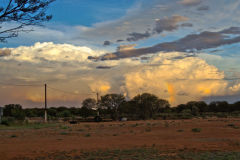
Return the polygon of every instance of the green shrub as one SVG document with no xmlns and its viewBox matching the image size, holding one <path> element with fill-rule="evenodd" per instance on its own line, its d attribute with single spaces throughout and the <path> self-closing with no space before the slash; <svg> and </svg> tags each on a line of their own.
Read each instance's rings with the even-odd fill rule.
<svg viewBox="0 0 240 160">
<path fill-rule="evenodd" d="M 229 124 L 226 126 L 231 127 L 235 129 L 239 129 L 239 127 L 234 124 Z"/>
<path fill-rule="evenodd" d="M 18 137 L 14 134 L 10 136 L 10 138 L 14 138 Z"/>
<path fill-rule="evenodd" d="M 69 129 L 71 127 L 67 126 L 60 126 L 60 129 Z"/>
<path fill-rule="evenodd" d="M 183 132 L 185 130 L 180 129 L 178 130 L 176 131 L 178 132 Z"/>
<path fill-rule="evenodd" d="M 1 124 L 6 126 L 10 126 L 11 124 L 15 123 L 16 119 L 15 121 L 15 118 L 11 117 L 3 117 L 2 120 Z"/>
<path fill-rule="evenodd" d="M 90 137 L 91 135 L 92 134 L 89 133 L 85 134 L 85 137 Z"/>
<path fill-rule="evenodd" d="M 193 127 L 192 132 L 201 132 L 202 129 L 200 128 L 194 128 Z"/>
<path fill-rule="evenodd" d="M 68 135 L 70 133 L 64 132 L 59 133 L 62 135 Z"/>
<path fill-rule="evenodd" d="M 149 127 L 144 130 L 147 132 L 151 132 L 151 128 Z"/>
</svg>

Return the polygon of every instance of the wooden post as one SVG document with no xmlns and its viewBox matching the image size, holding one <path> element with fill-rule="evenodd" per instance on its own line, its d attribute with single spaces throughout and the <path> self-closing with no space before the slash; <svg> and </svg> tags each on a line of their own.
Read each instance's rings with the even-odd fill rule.
<svg viewBox="0 0 240 160">
<path fill-rule="evenodd" d="M 0 106 L 0 125 L 2 122 L 3 110 L 2 106 L 1 108 Z"/>
<path fill-rule="evenodd" d="M 97 109 L 99 109 L 99 93 L 98 92 L 96 93 L 97 97 Z M 99 116 L 100 115 L 98 110 L 97 112 L 97 116 Z"/>
<path fill-rule="evenodd" d="M 47 84 L 45 84 L 45 105 L 44 116 L 44 120 L 46 124 L 47 122 Z"/>
</svg>

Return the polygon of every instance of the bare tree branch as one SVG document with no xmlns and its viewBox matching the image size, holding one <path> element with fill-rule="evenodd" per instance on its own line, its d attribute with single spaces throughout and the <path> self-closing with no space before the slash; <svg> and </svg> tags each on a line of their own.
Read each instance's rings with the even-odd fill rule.
<svg viewBox="0 0 240 160">
<path fill-rule="evenodd" d="M 31 30 L 33 29 L 23 29 L 28 26 L 40 25 L 42 25 L 42 22 L 49 21 L 52 17 L 52 15 L 48 15 L 46 14 L 46 10 L 50 3 L 51 3 L 56 0 L 8 0 L 10 1 L 6 4 L 8 5 L 2 6 L 5 4 L 0 3 L 0 44 L 1 42 L 5 42 L 10 38 L 17 37 L 19 32 L 33 31 Z M 9 25 L 6 28 L 6 24 L 12 24 L 13 26 L 14 27 L 9 27 Z M 0 0 L 1 3 L 2 0 Z"/>
</svg>

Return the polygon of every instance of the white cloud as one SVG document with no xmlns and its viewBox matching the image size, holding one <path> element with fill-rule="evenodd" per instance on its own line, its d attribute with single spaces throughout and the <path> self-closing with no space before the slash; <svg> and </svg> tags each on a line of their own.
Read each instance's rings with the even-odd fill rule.
<svg viewBox="0 0 240 160">
<path fill-rule="evenodd" d="M 27 62 L 38 63 L 42 62 L 42 60 L 52 61 L 67 62 L 76 61 L 80 62 L 87 61 L 88 56 L 100 56 L 98 55 L 105 53 L 102 51 L 95 51 L 87 47 L 83 46 L 81 46 L 81 47 L 68 44 L 55 44 L 51 42 L 49 42 L 39 43 L 39 42 L 34 45 L 30 47 L 22 46 L 13 49 L 12 47 L 11 51 L 11 55 L 4 58 L 7 60 L 13 59 L 22 62 Z"/>
<path fill-rule="evenodd" d="M 0 58 L 2 80 L 8 83 L 43 84 L 47 82 L 50 86 L 71 92 L 77 92 L 81 95 L 77 96 L 56 92 L 50 92 L 50 103 L 55 102 L 60 105 L 64 102 L 71 104 L 80 104 L 83 99 L 89 96 L 95 97 L 94 92 L 98 91 L 102 95 L 106 93 L 121 93 L 132 97 L 139 93 L 148 92 L 155 94 L 161 98 L 169 100 L 173 104 L 184 103 L 191 100 L 200 100 L 208 96 L 216 96 L 231 95 L 239 93 L 240 88 L 238 82 L 233 85 L 225 80 L 224 72 L 221 71 L 216 67 L 207 63 L 207 61 L 199 57 L 191 56 L 187 53 L 173 52 L 165 53 L 164 51 L 154 55 L 147 55 L 146 60 L 128 58 L 117 60 L 93 62 L 87 59 L 88 56 L 95 56 L 103 53 L 100 51 L 96 51 L 87 47 L 82 47 L 65 44 L 43 43 L 36 43 L 35 45 L 28 47 L 11 48 L 11 55 Z M 19 103 L 22 99 L 24 104 L 25 102 L 41 104 L 41 98 L 42 90 L 32 88 L 21 90 L 17 90 L 13 88 L 9 92 L 8 87 L 0 91 L 0 95 L 6 93 L 8 97 L 14 99 Z M 110 66 L 106 69 L 99 69 L 98 66 Z M 204 57 L 209 57 L 215 59 L 211 56 L 204 53 Z M 219 56 L 218 60 L 223 60 Z"/>
<path fill-rule="evenodd" d="M 224 73 L 219 71 L 216 67 L 208 64 L 203 60 L 197 57 L 189 57 L 174 59 L 174 57 L 178 57 L 183 55 L 184 53 L 174 52 L 176 53 L 160 53 L 149 62 L 155 64 L 161 64 L 157 66 L 139 69 L 139 70 L 135 72 L 125 73 L 125 79 L 126 91 L 130 97 L 132 97 L 141 92 L 148 92 L 153 93 L 157 95 L 162 98 L 167 99 L 173 104 L 185 103 L 190 100 L 200 100 L 204 97 L 211 96 L 218 96 L 222 95 L 229 94 L 228 82 L 224 80 Z M 237 89 L 234 91 L 238 91 L 239 89 L 235 87 Z"/>
</svg>

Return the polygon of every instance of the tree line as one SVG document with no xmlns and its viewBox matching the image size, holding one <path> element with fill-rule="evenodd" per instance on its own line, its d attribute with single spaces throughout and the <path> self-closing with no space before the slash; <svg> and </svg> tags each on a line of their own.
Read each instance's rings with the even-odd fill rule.
<svg viewBox="0 0 240 160">
<path fill-rule="evenodd" d="M 99 102 L 92 98 L 88 98 L 83 101 L 81 108 L 71 107 L 71 108 L 63 106 L 59 107 L 51 107 L 47 109 L 49 119 L 68 118 L 74 119 L 75 118 L 80 117 L 84 119 L 98 116 L 102 118 L 106 118 L 114 120 L 118 120 L 124 117 L 128 118 L 129 120 L 133 120 L 160 119 L 173 119 L 190 118 L 198 116 L 218 116 L 225 117 L 230 115 L 233 116 L 240 116 L 240 101 L 232 104 L 230 104 L 226 101 L 215 101 L 208 104 L 203 101 L 192 101 L 185 104 L 181 104 L 175 107 L 171 107 L 168 101 L 163 99 L 158 98 L 156 95 L 148 93 L 144 93 L 136 96 L 129 100 L 121 94 L 107 94 L 101 97 Z M 23 120 L 27 117 L 44 117 L 44 109 L 38 108 L 29 108 L 23 109 L 22 105 L 16 104 L 9 104 L 4 106 L 3 111 L 4 117 L 12 117 L 18 120 Z"/>
</svg>

